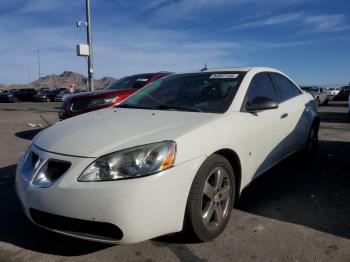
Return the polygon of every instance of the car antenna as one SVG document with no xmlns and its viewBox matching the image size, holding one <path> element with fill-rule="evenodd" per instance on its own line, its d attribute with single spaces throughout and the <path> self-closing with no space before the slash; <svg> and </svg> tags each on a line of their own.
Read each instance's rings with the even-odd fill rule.
<svg viewBox="0 0 350 262">
<path fill-rule="evenodd" d="M 206 62 L 204 68 L 203 68 L 199 71 L 203 71 L 201 72 L 206 71 L 208 70 L 207 65 L 207 64 Z"/>
</svg>

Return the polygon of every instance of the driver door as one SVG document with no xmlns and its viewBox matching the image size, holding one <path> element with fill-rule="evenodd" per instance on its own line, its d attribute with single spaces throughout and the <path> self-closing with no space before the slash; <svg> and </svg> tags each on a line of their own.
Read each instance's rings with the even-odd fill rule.
<svg viewBox="0 0 350 262">
<path fill-rule="evenodd" d="M 248 154 L 250 159 L 249 174 L 252 174 L 251 180 L 252 179 L 259 175 L 278 162 L 282 158 L 285 139 L 282 129 L 280 126 L 282 124 L 281 117 L 281 112 L 280 108 L 255 111 L 247 111 L 245 108 L 246 105 L 252 102 L 255 97 L 267 97 L 277 102 L 278 98 L 277 93 L 268 74 L 266 73 L 259 73 L 253 77 L 247 92 L 245 100 L 242 106 L 242 111 L 244 112 L 242 122 L 245 126 L 245 140 L 248 150 L 249 148 Z"/>
</svg>

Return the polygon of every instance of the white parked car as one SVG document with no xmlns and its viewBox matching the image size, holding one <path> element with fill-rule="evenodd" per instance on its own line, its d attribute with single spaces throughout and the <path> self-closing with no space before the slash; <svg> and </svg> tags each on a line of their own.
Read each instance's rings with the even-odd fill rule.
<svg viewBox="0 0 350 262">
<path fill-rule="evenodd" d="M 336 87 L 329 87 L 331 88 L 327 88 L 328 94 L 329 96 L 334 97 L 334 96 L 338 95 L 341 90 L 340 88 Z"/>
<path fill-rule="evenodd" d="M 329 98 L 327 90 L 324 88 L 316 86 L 302 86 L 301 89 L 306 92 L 310 93 L 314 98 L 318 106 L 319 105 L 328 104 L 329 100 Z"/>
<path fill-rule="evenodd" d="M 301 91 L 293 81 L 281 72 L 268 68 L 229 68 L 171 75 L 152 83 L 130 97 L 115 108 L 100 110 L 59 122 L 44 130 L 34 138 L 29 148 L 19 159 L 16 177 L 16 190 L 28 218 L 37 225 L 56 232 L 79 238 L 110 243 L 134 243 L 185 229 L 201 241 L 207 241 L 216 237 L 223 231 L 229 220 L 234 203 L 244 188 L 254 179 L 293 153 L 305 148 L 311 149 L 316 145 L 319 123 L 317 107 L 312 96 Z"/>
</svg>

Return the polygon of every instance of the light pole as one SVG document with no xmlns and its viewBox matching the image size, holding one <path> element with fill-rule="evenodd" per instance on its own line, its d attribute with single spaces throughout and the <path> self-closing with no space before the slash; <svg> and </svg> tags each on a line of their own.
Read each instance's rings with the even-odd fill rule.
<svg viewBox="0 0 350 262">
<path fill-rule="evenodd" d="M 39 80 L 41 76 L 41 72 L 40 57 L 40 51 L 41 50 L 37 49 L 37 55 L 38 69 L 38 78 Z"/>
<path fill-rule="evenodd" d="M 77 45 L 77 55 L 80 56 L 87 56 L 88 66 L 88 77 L 89 89 L 90 91 L 94 91 L 94 80 L 93 73 L 94 75 L 93 64 L 93 57 L 92 42 L 91 25 L 90 4 L 90 0 L 86 0 L 86 21 L 80 21 L 80 19 L 77 23 L 77 27 L 80 28 L 83 23 L 86 27 L 87 39 L 87 45 L 83 44 L 81 44 Z"/>
<path fill-rule="evenodd" d="M 88 66 L 88 75 L 90 91 L 94 91 L 94 87 L 93 66 L 93 60 L 92 55 L 93 57 L 92 44 L 91 25 L 90 5 L 90 0 L 86 0 L 86 15 L 87 23 L 86 27 L 87 33 L 87 43 L 89 47 Z"/>
</svg>

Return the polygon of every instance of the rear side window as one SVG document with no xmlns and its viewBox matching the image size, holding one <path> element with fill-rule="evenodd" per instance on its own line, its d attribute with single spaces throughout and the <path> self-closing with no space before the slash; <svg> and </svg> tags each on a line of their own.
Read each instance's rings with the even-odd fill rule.
<svg viewBox="0 0 350 262">
<path fill-rule="evenodd" d="M 255 75 L 253 79 L 252 80 L 247 93 L 247 103 L 251 103 L 254 98 L 257 97 L 266 97 L 271 99 L 275 101 L 278 101 L 276 92 L 274 87 L 267 73 L 260 73 L 256 75 Z"/>
<path fill-rule="evenodd" d="M 280 102 L 282 102 L 301 94 L 300 90 L 288 79 L 282 75 L 273 73 L 274 74 L 270 74 L 270 75 L 275 86 L 278 90 L 280 95 Z"/>
</svg>

